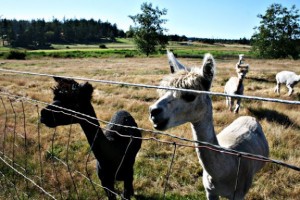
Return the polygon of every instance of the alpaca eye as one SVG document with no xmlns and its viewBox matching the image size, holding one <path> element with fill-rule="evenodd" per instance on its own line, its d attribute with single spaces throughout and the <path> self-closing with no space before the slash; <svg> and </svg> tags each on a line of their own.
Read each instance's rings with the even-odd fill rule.
<svg viewBox="0 0 300 200">
<path fill-rule="evenodd" d="M 188 93 L 184 93 L 186 94 L 182 94 L 181 98 L 185 101 L 190 102 L 194 101 L 196 97 L 196 95 Z"/>
</svg>

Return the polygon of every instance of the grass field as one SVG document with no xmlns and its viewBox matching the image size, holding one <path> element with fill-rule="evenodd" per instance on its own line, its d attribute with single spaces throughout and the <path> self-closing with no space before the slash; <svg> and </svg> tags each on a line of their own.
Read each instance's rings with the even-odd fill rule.
<svg viewBox="0 0 300 200">
<path fill-rule="evenodd" d="M 95 160 L 91 154 L 89 158 L 89 147 L 79 125 L 60 127 L 54 130 L 38 123 L 39 110 L 44 106 L 28 102 L 23 103 L 17 100 L 9 100 L 6 96 L 1 96 L 0 107 L 0 152 L 5 151 L 6 160 L 17 168 L 21 170 L 17 165 L 26 166 L 25 173 L 57 198 L 68 199 L 96 199 L 96 193 L 88 181 L 73 171 L 77 170 L 85 174 L 87 168 L 94 181 L 99 183 L 95 171 Z M 37 59 L 21 60 L 1 60 L 0 68 L 67 76 L 71 76 L 154 85 L 158 85 L 162 77 L 170 72 L 166 56 L 157 56 L 151 58 L 141 57 L 120 57 L 116 56 L 99 58 L 79 58 L 67 59 L 46 57 Z M 237 115 L 229 112 L 225 106 L 225 97 L 212 96 L 215 129 L 217 133 L 239 116 L 250 115 L 259 119 L 267 138 L 270 148 L 270 158 L 280 160 L 293 165 L 300 166 L 300 150 L 299 146 L 300 136 L 300 106 L 257 101 L 242 100 L 241 112 Z M 139 127 L 146 129 L 153 129 L 148 117 L 148 107 L 158 98 L 155 89 L 140 88 L 125 86 L 104 84 L 91 82 L 95 89 L 92 101 L 99 119 L 109 121 L 114 112 L 120 109 L 127 109 L 137 121 Z M 173 146 L 151 141 L 144 141 L 136 160 L 134 185 L 137 199 L 163 199 L 163 192 L 167 174 L 173 153 Z M 201 168 L 194 149 L 186 147 L 179 147 L 176 152 L 174 161 L 166 192 L 166 199 L 205 199 L 205 193 L 202 185 Z M 245 95 L 293 100 L 300 101 L 300 87 L 295 86 L 295 93 L 290 97 L 286 96 L 287 90 L 283 86 L 281 96 L 274 94 L 273 90 L 275 86 L 275 74 L 282 70 L 292 70 L 300 75 L 300 60 L 267 60 L 247 58 L 246 62 L 250 64 L 250 70 L 245 80 Z M 300 192 L 300 173 L 291 169 L 268 163 L 256 176 L 246 199 L 298 199 Z M 191 54 L 180 58 L 181 62 L 189 66 L 200 66 L 202 61 L 197 55 L 203 52 L 220 53 L 216 58 L 217 66 L 217 73 L 211 91 L 222 92 L 226 81 L 231 76 L 235 76 L 234 68 L 238 58 L 237 54 L 243 52 L 248 55 L 248 47 L 234 46 L 213 46 L 197 44 L 199 46 L 171 46 L 179 56 Z M 49 103 L 53 100 L 51 88 L 56 84 L 51 78 L 45 77 L 14 74 L 1 72 L 0 91 L 14 94 Z M 18 196 L 22 199 L 49 199 L 42 193 L 22 177 L 15 173 L 0 161 L 0 199 L 12 199 Z M 168 133 L 187 138 L 192 139 L 189 123 L 179 127 L 171 129 Z M 51 154 L 63 160 L 67 165 L 62 164 L 51 157 Z M 170 141 L 174 139 L 164 136 L 156 136 L 160 139 Z M 24 136 L 26 132 L 28 147 L 24 148 Z M 143 131 L 143 137 L 149 137 L 153 134 Z M 97 186 L 97 190 L 104 198 L 104 191 Z M 227 56 L 226 52 L 236 54 L 235 58 Z M 40 167 L 40 156 L 44 167 Z M 73 173 L 67 172 L 69 167 Z M 8 158 L 15 160 L 14 164 Z M 41 145 L 39 150 L 38 139 Z M 118 185 L 119 190 L 123 187 Z"/>
</svg>

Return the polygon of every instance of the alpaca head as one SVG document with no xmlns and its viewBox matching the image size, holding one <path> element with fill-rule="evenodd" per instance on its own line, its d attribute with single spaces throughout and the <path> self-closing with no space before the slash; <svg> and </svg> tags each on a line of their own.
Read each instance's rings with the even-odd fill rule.
<svg viewBox="0 0 300 200">
<path fill-rule="evenodd" d="M 249 70 L 249 65 L 241 65 L 237 64 L 236 67 L 236 72 L 237 74 L 239 79 L 244 79 Z"/>
<path fill-rule="evenodd" d="M 245 61 L 244 56 L 244 54 L 239 54 L 239 62 L 242 63 Z"/>
<path fill-rule="evenodd" d="M 46 126 L 50 127 L 54 127 L 62 125 L 66 125 L 76 123 L 78 123 L 78 119 L 75 117 L 71 117 L 75 115 L 75 114 L 67 110 L 71 110 L 82 113 L 88 104 L 89 106 L 92 97 L 93 87 L 88 83 L 80 84 L 72 79 L 68 79 L 56 77 L 53 78 L 58 84 L 53 88 L 52 88 L 54 96 L 52 104 L 42 109 L 41 114 L 41 122 L 45 124 Z"/>
<path fill-rule="evenodd" d="M 208 108 L 207 104 L 211 102 L 207 94 L 197 94 L 189 92 L 185 92 L 168 90 L 159 90 L 160 99 L 149 108 L 150 116 L 150 120 L 153 124 L 156 129 L 161 130 L 165 130 L 169 128 L 183 124 L 187 122 L 195 122 L 199 120 L 206 113 Z M 211 54 L 206 54 L 204 58 L 202 67 L 192 68 L 190 71 L 182 69 L 179 69 L 162 80 L 161 83 L 162 86 L 205 91 L 209 91 L 214 76 L 215 68 L 215 63 L 213 58 Z"/>
</svg>

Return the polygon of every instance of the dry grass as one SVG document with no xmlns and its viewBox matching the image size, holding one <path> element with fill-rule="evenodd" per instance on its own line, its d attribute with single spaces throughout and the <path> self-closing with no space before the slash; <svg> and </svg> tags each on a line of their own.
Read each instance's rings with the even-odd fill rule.
<svg viewBox="0 0 300 200">
<path fill-rule="evenodd" d="M 22 136 L 27 135 L 28 141 L 31 145 L 27 153 L 22 150 L 23 137 L 16 137 L 18 145 L 15 149 L 15 160 L 23 166 L 26 161 L 26 156 L 30 168 L 28 173 L 39 175 L 40 170 L 37 137 L 39 131 L 41 136 L 44 177 L 43 186 L 60 198 L 60 191 L 54 189 L 58 183 L 64 198 L 76 199 L 77 195 L 67 169 L 56 161 L 51 161 L 51 157 L 47 150 L 65 161 L 67 156 L 71 168 L 84 172 L 90 149 L 78 124 L 71 127 L 60 127 L 55 130 L 47 128 L 43 124 L 38 130 L 38 111 L 44 106 L 40 104 L 38 108 L 31 104 L 24 103 L 26 118 L 26 130 L 24 130 L 22 106 L 20 102 L 14 100 L 12 104 L 17 114 L 17 121 L 14 121 L 14 115 L 10 102 L 7 98 L 3 99 L 7 114 L 0 100 L 0 122 L 1 126 L 0 143 L 0 150 L 3 151 L 3 144 L 7 145 L 4 149 L 7 156 L 12 157 L 12 145 L 14 133 Z M 6 61 L 2 68 L 51 74 L 136 83 L 158 85 L 163 75 L 169 73 L 167 58 L 126 58 L 80 59 L 48 59 L 16 61 L 12 60 Z M 300 167 L 300 150 L 299 146 L 300 136 L 300 107 L 296 106 L 281 104 L 246 100 L 242 100 L 240 114 L 236 115 L 228 111 L 223 97 L 212 97 L 213 101 L 215 129 L 218 133 L 240 115 L 251 115 L 257 117 L 261 123 L 269 143 L 271 157 Z M 98 118 L 109 121 L 114 112 L 120 109 L 126 109 L 132 114 L 140 127 L 147 129 L 153 129 L 148 119 L 148 107 L 158 98 L 155 89 L 149 89 L 97 83 L 92 83 L 95 88 L 93 102 Z M 137 199 L 162 199 L 166 172 L 170 164 L 174 146 L 151 141 L 144 141 L 135 166 L 135 190 L 138 195 Z M 202 171 L 193 148 L 178 147 L 167 189 L 167 199 L 204 199 L 204 192 L 201 177 Z M 300 173 L 289 169 L 272 164 L 267 164 L 260 173 L 256 175 L 254 183 L 246 199 L 298 199 L 300 191 Z M 275 73 L 281 70 L 291 70 L 300 74 L 299 61 L 287 60 L 261 60 L 249 59 L 250 70 L 245 81 L 245 95 L 278 98 L 293 100 L 300 100 L 300 87 L 295 86 L 295 94 L 291 97 L 286 96 L 286 89 L 282 88 L 282 96 L 277 96 L 273 91 L 275 84 Z M 55 84 L 51 78 L 5 73 L 1 73 L 0 90 L 46 102 L 52 102 L 52 92 L 50 88 Z M 234 66 L 237 60 L 217 60 L 217 74 L 213 84 L 212 91 L 223 92 L 224 85 L 230 76 L 235 76 Z M 73 176 L 77 183 L 78 195 L 83 199 L 91 199 L 95 194 L 89 185 L 88 181 L 83 181 L 79 175 L 74 172 Z M 167 131 L 173 134 L 191 139 L 190 128 L 188 124 Z M 33 191 L 37 189 L 32 186 L 26 190 L 23 179 L 19 176 L 16 180 L 16 184 L 27 193 L 32 193 L 32 198 L 39 199 L 41 194 Z M 15 190 L 7 188 L 11 185 L 1 177 L 3 192 L 0 192 L 0 197 L 8 198 L 13 196 Z M 95 181 L 99 182 L 94 171 L 95 161 L 91 156 L 88 162 L 88 169 Z M 200 65 L 201 61 L 196 59 L 181 59 L 182 63 L 194 66 Z M 1 173 L 7 173 L 5 177 L 11 177 L 11 170 L 1 168 Z M 173 140 L 162 136 L 158 138 L 165 140 Z M 69 155 L 66 150 L 69 141 Z M 144 137 L 152 135 L 144 132 Z M 60 170 L 55 170 L 54 165 Z M 99 190 L 103 196 L 103 191 Z"/>
</svg>

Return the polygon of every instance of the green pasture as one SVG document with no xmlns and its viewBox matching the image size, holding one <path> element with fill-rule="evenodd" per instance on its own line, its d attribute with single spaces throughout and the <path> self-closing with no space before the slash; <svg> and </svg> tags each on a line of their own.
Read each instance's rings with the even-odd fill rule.
<svg viewBox="0 0 300 200">
<path fill-rule="evenodd" d="M 145 55 L 136 50 L 133 40 L 131 39 L 118 38 L 115 42 L 105 42 L 98 44 L 55 44 L 51 45 L 51 49 L 43 49 L 33 50 L 18 48 L 16 49 L 0 46 L 0 58 L 3 59 L 21 59 L 18 57 L 15 58 L 15 54 L 23 54 L 24 59 L 36 59 L 45 57 L 56 58 L 97 58 L 114 57 L 118 58 L 135 57 L 145 57 Z M 233 58 L 242 53 L 249 57 L 254 57 L 250 51 L 250 46 L 241 45 L 235 44 L 228 45 L 220 44 L 215 44 L 213 45 L 196 42 L 178 42 L 170 41 L 167 48 L 171 50 L 175 53 L 177 57 L 194 58 L 201 58 L 204 54 L 208 52 L 213 54 L 217 58 L 227 58 L 225 57 Z M 161 50 L 154 54 L 150 56 L 155 57 L 165 55 L 165 50 Z"/>
</svg>

